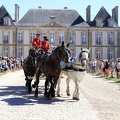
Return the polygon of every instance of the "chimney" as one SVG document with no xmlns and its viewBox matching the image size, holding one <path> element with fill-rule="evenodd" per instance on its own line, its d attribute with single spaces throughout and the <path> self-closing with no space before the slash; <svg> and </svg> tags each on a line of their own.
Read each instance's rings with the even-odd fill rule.
<svg viewBox="0 0 120 120">
<path fill-rule="evenodd" d="M 112 10 L 112 18 L 114 19 L 117 24 L 118 24 L 118 6 L 115 6 Z"/>
<path fill-rule="evenodd" d="M 67 7 L 64 7 L 64 9 L 67 9 Z"/>
<path fill-rule="evenodd" d="M 19 8 L 18 4 L 15 4 L 15 21 L 18 22 L 19 18 Z"/>
<path fill-rule="evenodd" d="M 87 22 L 91 21 L 91 6 L 89 4 L 86 9 L 86 21 L 89 21 Z"/>
</svg>

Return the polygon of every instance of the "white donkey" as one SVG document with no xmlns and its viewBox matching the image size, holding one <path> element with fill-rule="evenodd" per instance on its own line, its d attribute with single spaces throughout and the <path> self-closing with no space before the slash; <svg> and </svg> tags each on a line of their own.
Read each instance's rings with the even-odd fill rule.
<svg viewBox="0 0 120 120">
<path fill-rule="evenodd" d="M 66 92 L 69 97 L 70 95 L 69 83 L 72 78 L 75 84 L 75 89 L 73 95 L 73 99 L 78 100 L 79 100 L 79 84 L 83 78 L 86 73 L 86 66 L 88 59 L 90 50 L 89 50 L 85 48 L 81 48 L 81 49 L 77 55 L 74 59 L 70 59 L 72 60 L 67 64 L 66 64 L 63 62 L 61 62 L 61 67 L 65 69 L 62 69 L 61 74 L 58 81 L 57 92 L 57 96 L 60 96 L 60 86 L 61 78 L 63 74 L 67 77 L 66 80 L 67 88 Z"/>
</svg>

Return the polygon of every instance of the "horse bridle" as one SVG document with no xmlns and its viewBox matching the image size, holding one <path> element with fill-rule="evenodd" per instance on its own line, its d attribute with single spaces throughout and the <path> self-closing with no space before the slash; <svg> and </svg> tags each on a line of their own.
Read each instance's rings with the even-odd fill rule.
<svg viewBox="0 0 120 120">
<path fill-rule="evenodd" d="M 86 52 L 85 53 L 88 53 L 89 54 L 89 52 L 85 50 L 81 51 L 80 56 L 79 56 L 79 62 L 81 60 L 81 62 L 84 60 L 88 61 L 88 59 L 85 58 L 82 58 L 82 53 Z M 81 58 L 82 58 L 82 59 Z"/>
<path fill-rule="evenodd" d="M 62 57 L 59 56 L 59 54 L 57 54 L 57 58 L 61 61 L 61 60 L 64 61 L 64 57 L 66 56 L 64 53 L 64 51 L 66 51 L 68 55 L 68 51 L 65 47 L 61 48 L 60 46 L 59 50 L 61 50 L 63 54 L 62 53 Z"/>
<path fill-rule="evenodd" d="M 42 50 L 38 48 L 36 48 L 38 49 L 34 48 L 32 49 L 35 55 L 36 56 L 32 56 L 30 53 L 30 57 L 34 58 L 38 58 L 39 56 L 39 55 L 43 54 L 43 50 Z"/>
</svg>

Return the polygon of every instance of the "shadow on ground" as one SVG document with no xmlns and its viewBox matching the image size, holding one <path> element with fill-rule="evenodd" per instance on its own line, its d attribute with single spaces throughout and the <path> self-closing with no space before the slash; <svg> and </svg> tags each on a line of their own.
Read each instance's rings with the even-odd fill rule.
<svg viewBox="0 0 120 120">
<path fill-rule="evenodd" d="M 35 97 L 34 94 L 34 89 L 31 94 L 27 94 L 27 90 L 25 86 L 0 86 L 0 97 L 3 99 L 0 101 L 3 101 L 7 103 L 7 104 L 12 106 L 27 105 L 42 104 L 52 104 L 56 102 L 65 102 L 63 101 L 72 102 L 76 102 L 73 100 L 67 99 L 60 97 L 56 97 L 53 99 L 49 99 L 45 98 L 43 92 L 44 94 L 44 86 L 40 86 L 39 89 L 38 97 Z"/>
</svg>

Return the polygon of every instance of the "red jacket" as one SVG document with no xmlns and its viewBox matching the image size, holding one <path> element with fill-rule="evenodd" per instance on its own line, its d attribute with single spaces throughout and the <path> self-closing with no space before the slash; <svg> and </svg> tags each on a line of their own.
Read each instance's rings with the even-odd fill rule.
<svg viewBox="0 0 120 120">
<path fill-rule="evenodd" d="M 41 47 L 42 45 L 42 41 L 40 39 L 36 38 L 35 37 L 32 43 L 32 46 L 37 46 Z"/>
<path fill-rule="evenodd" d="M 45 51 L 49 51 L 50 49 L 50 45 L 47 41 L 47 43 L 44 41 L 42 41 L 42 47 L 41 48 Z"/>
</svg>

